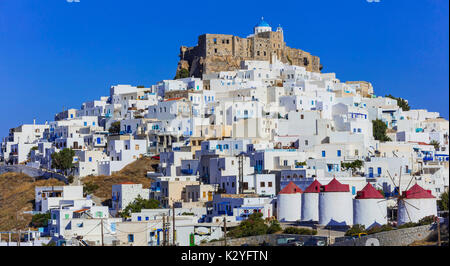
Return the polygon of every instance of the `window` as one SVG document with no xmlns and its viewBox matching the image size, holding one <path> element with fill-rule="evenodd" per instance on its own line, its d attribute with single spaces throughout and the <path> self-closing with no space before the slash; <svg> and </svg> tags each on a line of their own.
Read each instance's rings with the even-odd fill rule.
<svg viewBox="0 0 450 266">
<path fill-rule="evenodd" d="M 133 243 L 134 241 L 134 235 L 132 234 L 128 234 L 128 241 L 129 243 Z"/>
<path fill-rule="evenodd" d="M 305 144 L 307 147 L 308 143 L 308 140 L 305 140 Z"/>
<path fill-rule="evenodd" d="M 322 157 L 326 157 L 326 151 L 322 151 Z"/>
<path fill-rule="evenodd" d="M 140 221 L 141 221 L 141 216 L 137 216 L 137 220 Z"/>
<path fill-rule="evenodd" d="M 341 150 L 337 150 L 337 156 L 340 157 L 341 157 Z"/>
<path fill-rule="evenodd" d="M 268 182 L 268 187 L 272 187 L 272 182 Z"/>
<path fill-rule="evenodd" d="M 260 187 L 265 187 L 265 182 L 260 182 Z"/>
<path fill-rule="evenodd" d="M 92 157 L 89 157 L 89 162 L 92 162 Z"/>
<path fill-rule="evenodd" d="M 139 145 L 137 143 L 135 146 L 135 150 L 139 150 Z"/>
<path fill-rule="evenodd" d="M 302 119 L 304 119 L 304 115 L 303 114 L 299 117 Z"/>
</svg>

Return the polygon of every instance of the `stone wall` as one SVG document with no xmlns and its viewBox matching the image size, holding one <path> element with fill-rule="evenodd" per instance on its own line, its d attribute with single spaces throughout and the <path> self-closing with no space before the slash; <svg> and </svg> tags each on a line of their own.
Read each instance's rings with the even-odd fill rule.
<svg viewBox="0 0 450 266">
<path fill-rule="evenodd" d="M 289 238 L 294 238 L 298 241 L 305 242 L 312 238 L 316 238 L 325 241 L 325 243 L 328 243 L 328 237 L 318 236 L 299 235 L 293 234 L 269 234 L 267 235 L 262 235 L 246 237 L 241 238 L 229 239 L 227 241 L 227 246 L 241 246 L 245 244 L 251 246 L 258 246 L 264 243 L 270 246 L 278 246 L 278 239 Z M 208 243 L 200 244 L 200 246 L 225 246 L 225 242 L 222 240 L 220 241 L 216 241 Z"/>
<path fill-rule="evenodd" d="M 366 246 L 367 239 L 376 238 L 379 242 L 380 246 L 406 246 L 418 240 L 422 240 L 429 236 L 436 228 L 435 224 L 427 225 L 409 228 L 393 230 L 370 235 L 362 237 L 358 239 L 352 239 L 334 243 L 333 246 Z"/>
<path fill-rule="evenodd" d="M 41 169 L 34 168 L 24 165 L 1 165 L 0 168 L 0 174 L 2 174 L 8 172 L 13 172 L 22 173 L 37 179 L 45 179 L 54 178 L 64 182 L 68 185 L 68 181 L 67 179 L 64 175 L 57 173 L 52 172 Z"/>
</svg>

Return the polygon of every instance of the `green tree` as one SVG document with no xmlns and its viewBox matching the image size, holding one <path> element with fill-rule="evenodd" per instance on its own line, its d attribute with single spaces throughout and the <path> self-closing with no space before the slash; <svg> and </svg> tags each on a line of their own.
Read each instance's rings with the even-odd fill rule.
<svg viewBox="0 0 450 266">
<path fill-rule="evenodd" d="M 243 221 L 236 227 L 229 231 L 228 236 L 237 238 L 251 236 L 259 235 L 263 235 L 266 234 L 269 227 L 265 224 L 265 222 L 262 217 L 264 215 L 261 213 L 253 213 L 247 219 Z"/>
<path fill-rule="evenodd" d="M 111 124 L 109 130 L 108 128 L 109 133 L 114 134 L 119 134 L 120 130 L 120 121 L 116 121 L 112 123 Z"/>
<path fill-rule="evenodd" d="M 364 164 L 364 162 L 360 160 L 355 160 L 355 161 L 344 163 L 346 162 L 341 162 L 341 166 L 343 169 L 344 170 L 349 170 L 349 168 L 352 172 L 352 174 L 356 171 L 362 168 Z"/>
<path fill-rule="evenodd" d="M 32 216 L 32 220 L 30 224 L 30 226 L 37 228 L 40 227 L 46 227 L 48 223 L 48 220 L 51 219 L 51 215 L 50 212 L 45 212 L 47 213 L 39 213 Z"/>
<path fill-rule="evenodd" d="M 395 97 L 389 94 L 390 95 L 386 95 L 385 97 L 397 100 L 397 105 L 401 108 L 402 108 L 403 111 L 409 111 L 410 109 L 410 107 L 408 103 L 405 99 L 399 97 Z"/>
<path fill-rule="evenodd" d="M 442 211 L 446 210 L 447 211 L 449 210 L 448 205 L 449 196 L 449 192 L 447 191 L 445 191 L 445 192 L 441 194 L 441 198 L 438 202 L 439 209 Z"/>
<path fill-rule="evenodd" d="M 387 141 L 391 141 L 391 139 L 386 135 L 387 125 L 381 120 L 377 119 L 372 121 L 373 125 L 373 136 L 375 139 L 383 142 Z"/>
<path fill-rule="evenodd" d="M 435 150 L 438 151 L 439 151 L 440 145 L 441 144 L 437 141 L 435 140 L 432 140 L 429 144 L 434 146 Z"/>
<path fill-rule="evenodd" d="M 143 209 L 155 209 L 159 208 L 160 204 L 161 203 L 157 200 L 153 199 L 143 199 L 139 194 L 138 196 L 132 203 L 128 204 L 122 212 L 120 212 L 120 216 L 124 218 L 127 218 L 131 216 L 131 213 L 135 213 L 139 212 Z"/>
<path fill-rule="evenodd" d="M 183 68 L 181 70 L 177 71 L 176 76 L 175 75 L 174 79 L 178 79 L 187 78 L 189 77 L 189 71 L 187 69 Z"/>
<path fill-rule="evenodd" d="M 73 168 L 73 158 L 75 155 L 75 151 L 71 149 L 67 148 L 65 148 L 59 152 L 56 152 L 51 155 L 52 160 L 51 167 L 63 171 L 65 175 L 67 175 L 67 171 Z"/>
</svg>

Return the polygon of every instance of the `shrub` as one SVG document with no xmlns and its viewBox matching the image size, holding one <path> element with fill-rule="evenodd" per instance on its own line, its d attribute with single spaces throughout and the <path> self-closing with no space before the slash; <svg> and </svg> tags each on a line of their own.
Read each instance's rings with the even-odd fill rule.
<svg viewBox="0 0 450 266">
<path fill-rule="evenodd" d="M 88 182 L 84 184 L 83 187 L 84 194 L 86 194 L 86 195 L 94 193 L 99 187 L 100 186 L 92 182 Z"/>
<path fill-rule="evenodd" d="M 120 121 L 116 121 L 116 122 L 111 123 L 109 130 L 108 128 L 109 133 L 114 134 L 118 134 L 120 131 Z"/>
<path fill-rule="evenodd" d="M 350 229 L 346 231 L 345 236 L 350 236 L 361 233 L 365 233 L 365 227 L 364 225 L 356 224 L 354 225 L 350 228 Z"/>
<path fill-rule="evenodd" d="M 438 202 L 439 209 L 442 211 L 447 210 L 447 211 L 449 210 L 448 207 L 449 192 L 447 191 L 445 191 L 445 192 L 441 194 L 441 198 Z"/>
<path fill-rule="evenodd" d="M 281 231 L 282 229 L 278 221 L 276 220 L 274 220 L 270 222 L 270 225 L 267 231 L 267 234 L 271 234 Z"/>
<path fill-rule="evenodd" d="M 262 217 L 264 215 L 261 213 L 253 213 L 247 219 L 243 221 L 236 227 L 231 230 L 228 234 L 228 236 L 237 238 L 242 237 L 252 236 L 259 235 L 263 235 L 267 233 L 268 227 Z"/>
<path fill-rule="evenodd" d="M 418 226 L 418 224 L 413 222 L 410 222 L 403 224 L 397 227 L 398 229 L 402 229 L 407 228 L 414 227 Z"/>
<path fill-rule="evenodd" d="M 139 194 L 138 197 L 131 203 L 126 206 L 120 214 L 121 217 L 126 218 L 130 217 L 131 213 L 135 213 L 139 212 L 143 209 L 154 209 L 159 208 L 160 203 L 158 200 L 154 199 L 143 199 Z"/>
<path fill-rule="evenodd" d="M 317 234 L 317 230 L 304 228 L 292 227 L 288 227 L 284 229 L 283 233 L 288 234 L 309 235 L 315 235 Z"/>
<path fill-rule="evenodd" d="M 419 220 L 418 225 L 424 225 L 431 224 L 435 222 L 435 216 L 433 215 L 429 215 L 431 216 L 427 216 Z"/>
<path fill-rule="evenodd" d="M 46 213 L 40 214 L 36 214 L 32 216 L 31 226 L 36 228 L 41 227 L 46 227 L 48 224 L 48 220 L 51 219 L 51 215 L 50 212 L 48 212 Z"/>
<path fill-rule="evenodd" d="M 69 184 L 73 183 L 74 179 L 74 176 L 73 175 L 69 175 L 68 178 L 68 182 Z"/>
<path fill-rule="evenodd" d="M 379 226 L 374 226 L 365 232 L 368 234 L 373 234 L 382 232 L 386 231 L 390 231 L 393 230 L 393 227 L 389 225 L 383 225 L 381 226 L 377 225 Z"/>
</svg>

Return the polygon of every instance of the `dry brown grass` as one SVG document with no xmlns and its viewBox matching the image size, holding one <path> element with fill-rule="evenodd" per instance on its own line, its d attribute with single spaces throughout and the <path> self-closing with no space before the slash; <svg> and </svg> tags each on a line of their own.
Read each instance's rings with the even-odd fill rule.
<svg viewBox="0 0 450 266">
<path fill-rule="evenodd" d="M 122 182 L 130 182 L 143 184 L 143 188 L 149 188 L 152 180 L 146 177 L 147 171 L 155 171 L 151 166 L 160 162 L 146 157 L 143 157 L 130 164 L 125 167 L 120 171 L 109 176 L 100 175 L 98 176 L 88 176 L 83 178 L 82 181 L 84 184 L 89 182 L 98 185 L 99 187 L 94 193 L 95 196 L 99 198 L 103 201 L 107 200 L 111 198 L 112 189 L 112 185 L 121 183 Z"/>
<path fill-rule="evenodd" d="M 34 199 L 35 195 L 35 186 L 50 186 L 65 185 L 64 183 L 55 179 L 33 181 L 35 180 L 31 177 L 21 173 L 15 173 L 11 172 L 0 175 L 0 231 L 17 230 L 27 229 L 33 215 L 27 214 L 23 214 L 24 211 L 29 211 L 33 210 Z M 111 176 L 91 176 L 83 178 L 83 183 L 92 182 L 100 187 L 95 191 L 94 195 L 100 198 L 102 201 L 111 198 L 112 185 L 124 182 L 131 182 L 143 184 L 144 188 L 149 188 L 151 181 L 146 175 L 147 171 L 153 171 L 152 165 L 156 164 L 160 161 L 157 161 L 143 157 L 128 165 L 118 173 L 115 173 Z"/>
<path fill-rule="evenodd" d="M 20 230 L 28 228 L 32 216 L 29 214 L 23 214 L 24 211 L 29 211 L 33 210 L 33 207 L 35 195 L 35 186 L 51 186 L 64 185 L 64 183 L 55 179 L 43 180 L 34 181 L 34 178 L 24 174 L 11 172 L 0 175 L 0 231 L 13 230 Z"/>
</svg>

